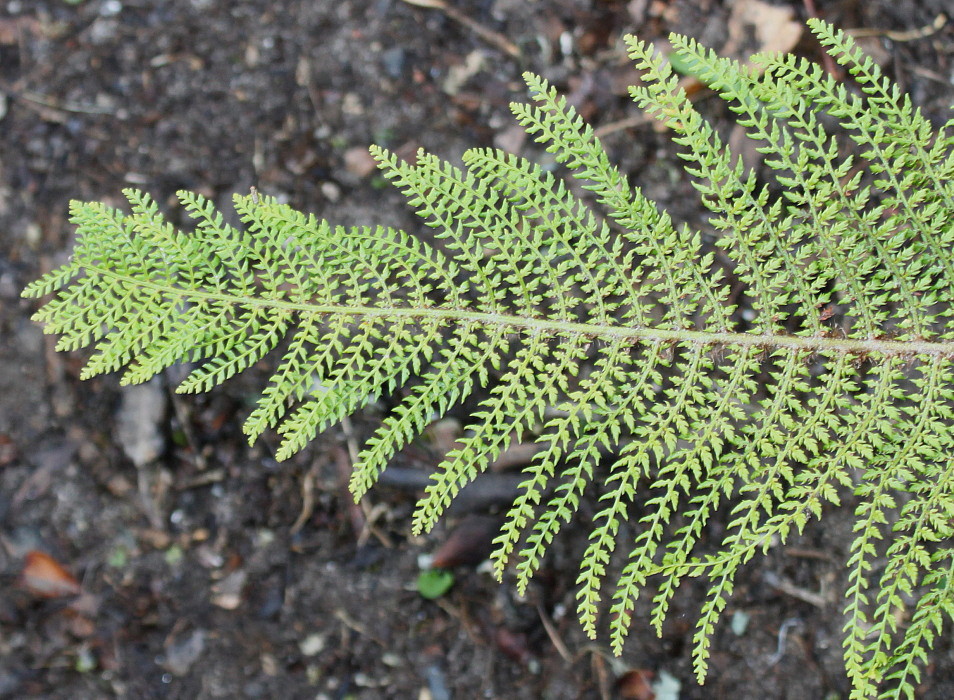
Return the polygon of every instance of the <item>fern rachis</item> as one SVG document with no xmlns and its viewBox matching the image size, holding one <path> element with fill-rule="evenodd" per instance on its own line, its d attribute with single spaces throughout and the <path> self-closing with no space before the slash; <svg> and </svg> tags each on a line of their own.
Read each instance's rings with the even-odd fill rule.
<svg viewBox="0 0 954 700">
<path fill-rule="evenodd" d="M 195 231 L 175 231 L 146 196 L 129 191 L 130 215 L 93 203 L 72 205 L 79 240 L 71 262 L 27 287 L 29 297 L 56 293 L 36 315 L 67 349 L 97 346 L 83 376 L 128 367 L 122 381 L 138 383 L 180 360 L 198 363 L 179 391 L 205 391 L 271 354 L 280 354 L 276 369 L 244 428 L 251 440 L 274 427 L 283 438 L 278 458 L 291 456 L 327 426 L 410 383 L 410 388 L 362 450 L 350 486 L 360 499 L 391 458 L 438 416 L 476 394 L 480 399 L 466 437 L 438 468 L 414 516 L 415 531 L 430 529 L 461 489 L 514 440 L 533 439 L 540 445 L 497 540 L 493 561 L 498 577 L 512 564 L 522 589 L 538 569 L 551 540 L 574 518 L 587 491 L 599 498 L 579 576 L 578 612 L 587 632 L 596 635 L 611 579 L 609 635 L 616 652 L 631 628 L 635 600 L 653 585 L 651 621 L 659 630 L 676 588 L 688 578 L 709 579 L 692 651 L 699 679 L 704 679 L 711 637 L 740 568 L 777 539 L 784 540 L 854 492 L 856 526 L 847 561 L 845 660 L 855 697 L 912 693 L 919 666 L 954 605 L 951 538 L 954 495 L 951 428 L 954 343 L 954 160 L 950 127 L 935 130 L 844 34 L 813 21 L 815 34 L 861 86 L 859 95 L 808 62 L 785 56 L 756 56 L 757 71 L 725 60 L 678 36 L 672 42 L 685 64 L 730 104 L 784 189 L 781 197 L 744 170 L 680 89 L 670 67 L 634 38 L 628 46 L 647 80 L 631 91 L 635 101 L 670 127 L 715 230 L 721 260 L 698 233 L 661 212 L 613 166 L 593 132 L 546 81 L 528 74 L 533 104 L 513 106 L 518 121 L 593 195 L 599 215 L 551 174 L 522 158 L 487 149 L 471 149 L 457 168 L 423 152 L 412 165 L 374 147 L 381 169 L 434 231 L 435 246 L 393 228 L 337 228 L 259 195 L 234 197 L 243 230 L 229 227 L 206 199 L 181 193 Z M 747 289 L 749 319 L 730 303 L 728 269 Z M 703 547 L 703 534 L 715 517 L 726 521 L 722 542 Z M 842 158 L 838 140 L 846 135 L 862 150 L 857 158 Z M 624 520 L 636 527 L 630 542 L 619 541 Z M 610 560 L 619 546 L 625 559 L 617 572 Z M 599 464 L 608 476 L 594 484 Z"/>
</svg>

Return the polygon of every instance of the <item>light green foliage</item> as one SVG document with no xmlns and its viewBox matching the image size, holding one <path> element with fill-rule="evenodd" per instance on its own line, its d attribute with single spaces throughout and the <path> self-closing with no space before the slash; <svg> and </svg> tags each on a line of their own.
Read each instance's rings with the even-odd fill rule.
<svg viewBox="0 0 954 700">
<path fill-rule="evenodd" d="M 567 523 L 590 529 L 578 576 L 578 612 L 587 632 L 596 635 L 603 612 L 613 648 L 620 651 L 640 595 L 651 596 L 651 623 L 660 628 L 676 588 L 687 578 L 704 579 L 708 593 L 697 620 L 693 652 L 699 680 L 705 676 L 711 638 L 742 565 L 846 500 L 856 514 L 845 603 L 844 652 L 855 696 L 913 694 L 920 667 L 954 603 L 952 392 L 954 345 L 954 168 L 952 122 L 937 132 L 847 37 L 816 21 L 811 28 L 858 84 L 836 81 L 814 64 L 788 56 L 756 56 L 757 70 L 719 58 L 683 36 L 672 39 L 684 68 L 725 98 L 777 177 L 768 185 L 744 168 L 682 92 L 669 65 L 636 39 L 628 45 L 646 80 L 631 91 L 636 103 L 670 127 L 716 233 L 714 243 L 660 211 L 613 166 L 592 131 L 546 81 L 527 75 L 533 103 L 513 106 L 517 119 L 586 192 L 582 199 L 557 177 L 524 159 L 487 149 L 468 150 L 459 169 L 423 152 L 413 165 L 378 147 L 372 151 L 383 172 L 434 230 L 435 245 L 388 228 L 336 228 L 262 196 L 234 197 L 244 230 L 232 229 L 203 197 L 181 193 L 196 230 L 185 234 L 165 223 L 154 202 L 130 191 L 131 215 L 94 203 L 72 205 L 79 238 L 71 262 L 29 286 L 27 296 L 56 295 L 36 314 L 65 350 L 96 346 L 83 376 L 126 368 L 123 382 L 142 382 L 177 361 L 197 363 L 179 391 L 206 390 L 275 352 L 278 367 L 244 428 L 251 439 L 274 427 L 283 438 L 278 458 L 290 457 L 324 429 L 373 400 L 408 388 L 362 451 L 351 484 L 356 499 L 368 491 L 390 458 L 435 419 L 477 391 L 480 400 L 465 437 L 438 468 L 414 516 L 414 531 L 430 529 L 462 488 L 513 442 L 534 439 L 540 446 L 495 544 L 496 574 L 512 566 L 521 590 L 538 569 L 550 542 Z M 580 502 L 591 493 L 599 498 L 594 517 L 579 521 Z M 848 138 L 860 156 L 844 156 Z"/>
<path fill-rule="evenodd" d="M 420 573 L 417 580 L 417 589 L 419 593 L 423 598 L 431 600 L 439 598 L 448 592 L 454 583 L 454 577 L 451 571 L 440 569 L 428 569 Z"/>
</svg>

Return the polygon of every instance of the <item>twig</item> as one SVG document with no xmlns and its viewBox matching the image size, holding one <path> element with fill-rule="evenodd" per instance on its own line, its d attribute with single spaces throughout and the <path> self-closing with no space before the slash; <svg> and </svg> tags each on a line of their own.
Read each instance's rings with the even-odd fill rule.
<svg viewBox="0 0 954 700">
<path fill-rule="evenodd" d="M 790 629 L 801 624 L 801 620 L 798 617 L 786 619 L 779 628 L 777 650 L 768 660 L 770 667 L 775 665 L 781 660 L 785 653 L 788 633 Z"/>
<path fill-rule="evenodd" d="M 542 624 L 554 647 L 567 664 L 572 664 L 574 660 L 555 627 L 549 617 L 544 610 L 541 604 L 537 603 L 536 608 Z"/>
<path fill-rule="evenodd" d="M 763 576 L 766 583 L 781 592 L 794 598 L 798 599 L 822 609 L 826 608 L 830 601 L 823 595 L 798 587 L 770 572 L 766 572 Z"/>
<path fill-rule="evenodd" d="M 381 516 L 388 512 L 387 504 L 381 503 L 368 507 L 366 501 L 363 499 L 361 503 L 365 518 L 365 523 L 358 537 L 358 546 L 365 544 L 369 537 L 373 535 L 377 538 L 381 545 L 388 549 L 393 549 L 395 545 L 387 533 L 375 525 Z"/>
<path fill-rule="evenodd" d="M 347 628 L 373 641 L 383 647 L 387 648 L 387 644 L 379 637 L 371 633 L 367 627 L 353 619 L 344 609 L 339 609 L 335 611 L 335 617 Z"/>
<path fill-rule="evenodd" d="M 468 28 L 489 44 L 491 44 L 505 53 L 515 58 L 519 58 L 521 54 L 520 50 L 516 45 L 501 34 L 482 25 L 443 0 L 402 0 L 408 4 L 419 7 L 439 10 L 447 16 Z"/>
<path fill-rule="evenodd" d="M 591 657 L 591 665 L 596 676 L 600 695 L 600 700 L 610 700 L 611 696 L 610 683 L 605 660 L 601 654 L 593 654 Z"/>
<path fill-rule="evenodd" d="M 342 498 L 347 505 L 347 511 L 353 532 L 361 539 L 361 535 L 367 525 L 363 504 L 365 499 L 362 499 L 361 504 L 355 503 L 347 488 L 349 476 L 353 470 L 354 460 L 349 458 L 349 452 L 339 446 L 335 446 L 332 451 L 334 461 L 337 470 Z"/>
<path fill-rule="evenodd" d="M 897 31 L 884 29 L 872 28 L 849 29 L 845 32 L 854 38 L 867 37 L 883 37 L 895 42 L 909 42 L 929 37 L 937 33 L 947 25 L 948 17 L 941 12 L 931 23 L 922 27 L 904 31 Z"/>
<path fill-rule="evenodd" d="M 36 111 L 51 110 L 56 112 L 101 115 L 112 115 L 116 112 L 114 108 L 79 103 L 65 102 L 59 102 L 52 98 L 38 93 L 18 89 L 13 85 L 9 85 L 5 83 L 0 83 L 0 87 L 12 98 L 21 100 Z"/>
<path fill-rule="evenodd" d="M 594 130 L 594 135 L 598 138 L 603 138 L 610 134 L 623 130 L 642 126 L 653 123 L 654 119 L 644 114 L 638 114 L 600 126 Z"/>
<path fill-rule="evenodd" d="M 792 547 L 785 547 L 782 552 L 787 556 L 799 558 L 821 560 L 833 563 L 837 563 L 837 559 L 830 554 L 820 550 Z"/>
<path fill-rule="evenodd" d="M 226 477 L 225 470 L 220 468 L 204 471 L 192 478 L 175 483 L 175 489 L 178 491 L 185 491 L 224 481 Z"/>
<path fill-rule="evenodd" d="M 207 462 L 202 453 L 201 447 L 193 431 L 188 409 L 182 403 L 178 396 L 167 383 L 165 388 L 169 397 L 170 402 L 182 433 L 185 438 L 191 454 L 193 465 L 197 471 L 204 472 L 207 468 Z"/>
<path fill-rule="evenodd" d="M 302 497 L 302 508 L 297 518 L 290 528 L 289 533 L 292 535 L 296 535 L 311 516 L 314 510 L 314 483 L 318 473 L 314 462 L 303 478 L 301 487 Z"/>
<path fill-rule="evenodd" d="M 469 638 L 471 642 L 478 646 L 483 644 L 483 640 L 475 628 L 474 624 L 464 612 L 463 610 L 453 605 L 445 598 L 438 598 L 434 602 L 446 613 L 459 622 L 461 627 Z"/>
</svg>

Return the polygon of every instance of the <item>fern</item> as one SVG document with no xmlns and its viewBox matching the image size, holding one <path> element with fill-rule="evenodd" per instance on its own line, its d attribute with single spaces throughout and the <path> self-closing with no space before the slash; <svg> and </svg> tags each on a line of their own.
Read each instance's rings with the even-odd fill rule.
<svg viewBox="0 0 954 700">
<path fill-rule="evenodd" d="M 577 516 L 588 491 L 599 496 L 578 578 L 578 613 L 588 634 L 595 635 L 608 597 L 610 643 L 620 652 L 640 595 L 652 595 L 651 622 L 660 628 L 677 587 L 688 578 L 705 579 L 708 592 L 696 624 L 693 658 L 700 683 L 705 678 L 711 638 L 741 567 L 776 540 L 786 540 L 851 493 L 856 517 L 845 596 L 844 658 L 854 697 L 912 695 L 920 667 L 954 605 L 952 390 L 954 347 L 954 167 L 952 122 L 936 131 L 845 35 L 816 20 L 810 25 L 830 54 L 855 77 L 859 92 L 794 56 L 755 56 L 751 68 L 723 59 L 678 35 L 672 41 L 685 65 L 728 103 L 776 176 L 768 185 L 744 168 L 683 93 L 670 66 L 635 38 L 628 46 L 646 81 L 631 91 L 635 101 L 670 128 L 717 236 L 714 246 L 658 209 L 613 166 L 592 131 L 548 82 L 527 74 L 532 103 L 512 107 L 517 119 L 590 194 L 588 205 L 556 177 L 524 159 L 486 148 L 467 151 L 460 169 L 422 151 L 413 165 L 378 147 L 371 150 L 381 169 L 434 231 L 435 246 L 392 228 L 337 228 L 259 195 L 234 197 L 243 230 L 230 227 L 203 196 L 179 194 L 196 227 L 186 234 L 170 226 L 147 195 L 128 190 L 129 215 L 97 203 L 71 205 L 79 236 L 71 261 L 26 288 L 26 296 L 54 295 L 35 315 L 66 351 L 95 345 L 83 377 L 126 367 L 123 383 L 143 381 L 176 362 L 197 363 L 179 391 L 205 391 L 275 352 L 278 367 L 244 426 L 250 440 L 275 427 L 282 438 L 278 458 L 288 458 L 328 426 L 402 386 L 411 387 L 362 450 L 350 485 L 356 499 L 368 491 L 390 458 L 435 418 L 475 394 L 480 398 L 464 440 L 440 464 L 414 514 L 414 531 L 431 529 L 460 490 L 515 440 L 535 439 L 540 445 L 496 542 L 493 564 L 499 578 L 511 564 L 521 590 L 539 568 L 551 540 Z M 726 522 L 722 541 L 705 547 L 702 536 L 716 516 Z M 747 308 L 734 306 L 733 279 L 744 284 Z M 842 155 L 846 137 L 856 144 L 857 158 Z M 635 536 L 620 538 L 622 522 L 633 521 Z"/>
</svg>

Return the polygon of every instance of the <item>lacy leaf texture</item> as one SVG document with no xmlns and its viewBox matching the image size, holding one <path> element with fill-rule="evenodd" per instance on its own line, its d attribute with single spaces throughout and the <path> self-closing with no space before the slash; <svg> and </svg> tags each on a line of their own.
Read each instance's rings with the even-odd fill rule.
<svg viewBox="0 0 954 700">
<path fill-rule="evenodd" d="M 465 437 L 437 469 L 415 512 L 414 531 L 430 529 L 459 492 L 512 442 L 533 439 L 539 447 L 497 539 L 492 561 L 498 575 L 514 570 L 520 589 L 532 578 L 553 538 L 566 526 L 589 528 L 578 574 L 578 614 L 589 635 L 603 629 L 619 653 L 640 595 L 651 598 L 651 623 L 659 630 L 677 587 L 686 579 L 704 579 L 708 593 L 696 620 L 692 651 L 699 680 L 704 680 L 712 635 L 742 565 L 846 499 L 856 514 L 844 602 L 844 659 L 855 697 L 912 695 L 928 652 L 954 608 L 954 441 L 952 435 L 954 332 L 954 119 L 937 131 L 845 34 L 814 21 L 812 31 L 855 81 L 846 85 L 810 62 L 785 55 L 757 55 L 751 67 L 720 58 L 686 37 L 672 39 L 687 68 L 726 101 L 776 177 L 766 184 L 742 166 L 677 85 L 679 76 L 645 44 L 630 37 L 627 47 L 645 79 L 630 91 L 635 102 L 669 128 L 710 217 L 707 236 L 670 220 L 614 167 L 592 131 L 548 82 L 528 73 L 531 103 L 512 106 L 517 119 L 585 191 L 583 200 L 559 178 L 525 159 L 487 148 L 469 150 L 460 169 L 422 151 L 413 164 L 374 147 L 378 165 L 433 230 L 433 245 L 393 228 L 339 228 L 256 194 L 233 198 L 244 229 L 234 228 L 199 194 L 179 194 L 195 230 L 177 231 L 146 195 L 128 190 L 131 214 L 96 203 L 72 204 L 78 242 L 70 262 L 27 287 L 27 297 L 53 295 L 35 315 L 66 351 L 94 345 L 84 377 L 125 368 L 123 383 L 143 382 L 175 362 L 195 363 L 179 392 L 205 391 L 272 353 L 278 366 L 243 428 L 250 439 L 277 427 L 281 460 L 302 449 L 316 434 L 380 396 L 403 396 L 361 451 L 350 486 L 360 499 L 394 455 L 436 418 L 475 393 L 478 401 Z M 578 507 L 596 493 L 596 514 L 583 520 Z M 706 528 L 718 516 L 723 529 Z"/>
</svg>

